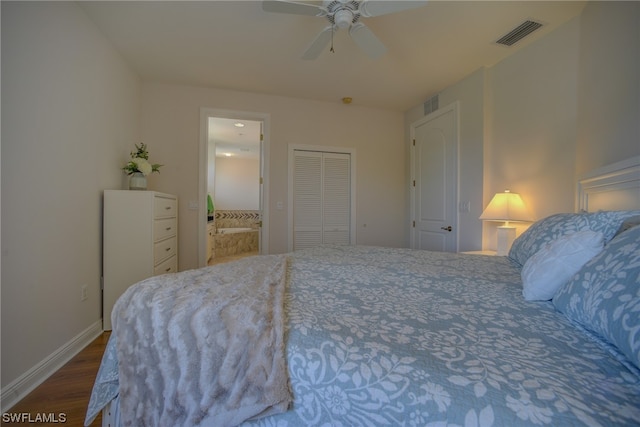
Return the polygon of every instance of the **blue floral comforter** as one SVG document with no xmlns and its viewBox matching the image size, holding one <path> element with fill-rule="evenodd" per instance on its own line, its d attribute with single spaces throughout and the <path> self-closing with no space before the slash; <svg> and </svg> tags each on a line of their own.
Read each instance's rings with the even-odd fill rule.
<svg viewBox="0 0 640 427">
<path fill-rule="evenodd" d="M 287 361 L 295 403 L 287 413 L 244 423 L 248 426 L 364 426 L 377 425 L 406 426 L 450 426 L 587 425 L 591 426 L 638 425 L 640 418 L 640 373 L 612 347 L 573 325 L 548 302 L 524 302 L 521 293 L 520 269 L 506 258 L 371 247 L 320 247 L 291 254 L 285 307 L 288 318 Z M 113 360 L 114 351 L 108 349 L 96 383 L 106 385 L 94 391 L 90 410 L 103 407 L 117 392 L 117 361 Z"/>
</svg>

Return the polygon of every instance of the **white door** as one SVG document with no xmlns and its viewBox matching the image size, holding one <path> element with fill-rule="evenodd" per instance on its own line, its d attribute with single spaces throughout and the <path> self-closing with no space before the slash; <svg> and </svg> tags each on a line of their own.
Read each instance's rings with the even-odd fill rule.
<svg viewBox="0 0 640 427">
<path fill-rule="evenodd" d="M 311 247 L 323 244 L 350 244 L 352 235 L 351 230 L 352 213 L 351 208 L 352 203 L 351 184 L 351 154 L 300 150 L 293 150 L 292 200 L 293 206 L 293 250 Z"/>
<path fill-rule="evenodd" d="M 456 252 L 458 240 L 457 225 L 457 180 L 458 114 L 457 103 L 439 110 L 412 124 L 411 133 L 413 142 L 412 151 L 412 168 L 413 174 L 412 209 L 413 215 L 411 239 L 411 248 L 437 251 Z"/>
<path fill-rule="evenodd" d="M 350 155 L 341 153 L 323 153 L 323 244 L 350 244 L 350 216 L 351 197 L 350 190 L 351 186 L 350 165 Z"/>
<path fill-rule="evenodd" d="M 296 150 L 294 154 L 293 173 L 293 250 L 322 244 L 322 152 L 309 152 Z"/>
</svg>

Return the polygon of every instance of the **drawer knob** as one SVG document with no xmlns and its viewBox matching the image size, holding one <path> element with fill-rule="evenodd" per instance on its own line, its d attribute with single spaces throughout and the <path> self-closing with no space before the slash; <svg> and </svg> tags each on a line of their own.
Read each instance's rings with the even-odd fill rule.
<svg viewBox="0 0 640 427">
<path fill-rule="evenodd" d="M 167 227 L 166 230 L 167 231 L 171 230 L 171 227 Z"/>
<path fill-rule="evenodd" d="M 171 267 L 170 267 L 166 269 L 165 272 L 167 272 L 171 271 Z"/>
<path fill-rule="evenodd" d="M 167 252 L 171 250 L 170 246 L 169 248 L 166 248 L 165 251 Z"/>
</svg>

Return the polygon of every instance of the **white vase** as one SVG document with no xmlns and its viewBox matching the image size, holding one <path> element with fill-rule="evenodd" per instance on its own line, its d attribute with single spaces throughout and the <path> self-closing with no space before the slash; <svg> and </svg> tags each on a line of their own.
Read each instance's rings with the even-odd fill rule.
<svg viewBox="0 0 640 427">
<path fill-rule="evenodd" d="M 129 189 L 132 190 L 146 190 L 147 188 L 147 180 L 146 176 L 141 173 L 137 172 L 130 175 L 129 184 Z"/>
</svg>

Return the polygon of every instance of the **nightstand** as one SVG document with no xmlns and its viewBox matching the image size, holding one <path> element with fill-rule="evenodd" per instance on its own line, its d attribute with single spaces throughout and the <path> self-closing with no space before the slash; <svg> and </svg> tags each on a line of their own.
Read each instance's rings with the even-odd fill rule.
<svg viewBox="0 0 640 427">
<path fill-rule="evenodd" d="M 496 256 L 496 251 L 490 250 L 481 250 L 477 251 L 469 251 L 459 252 L 463 254 L 468 254 L 483 255 Z"/>
</svg>

